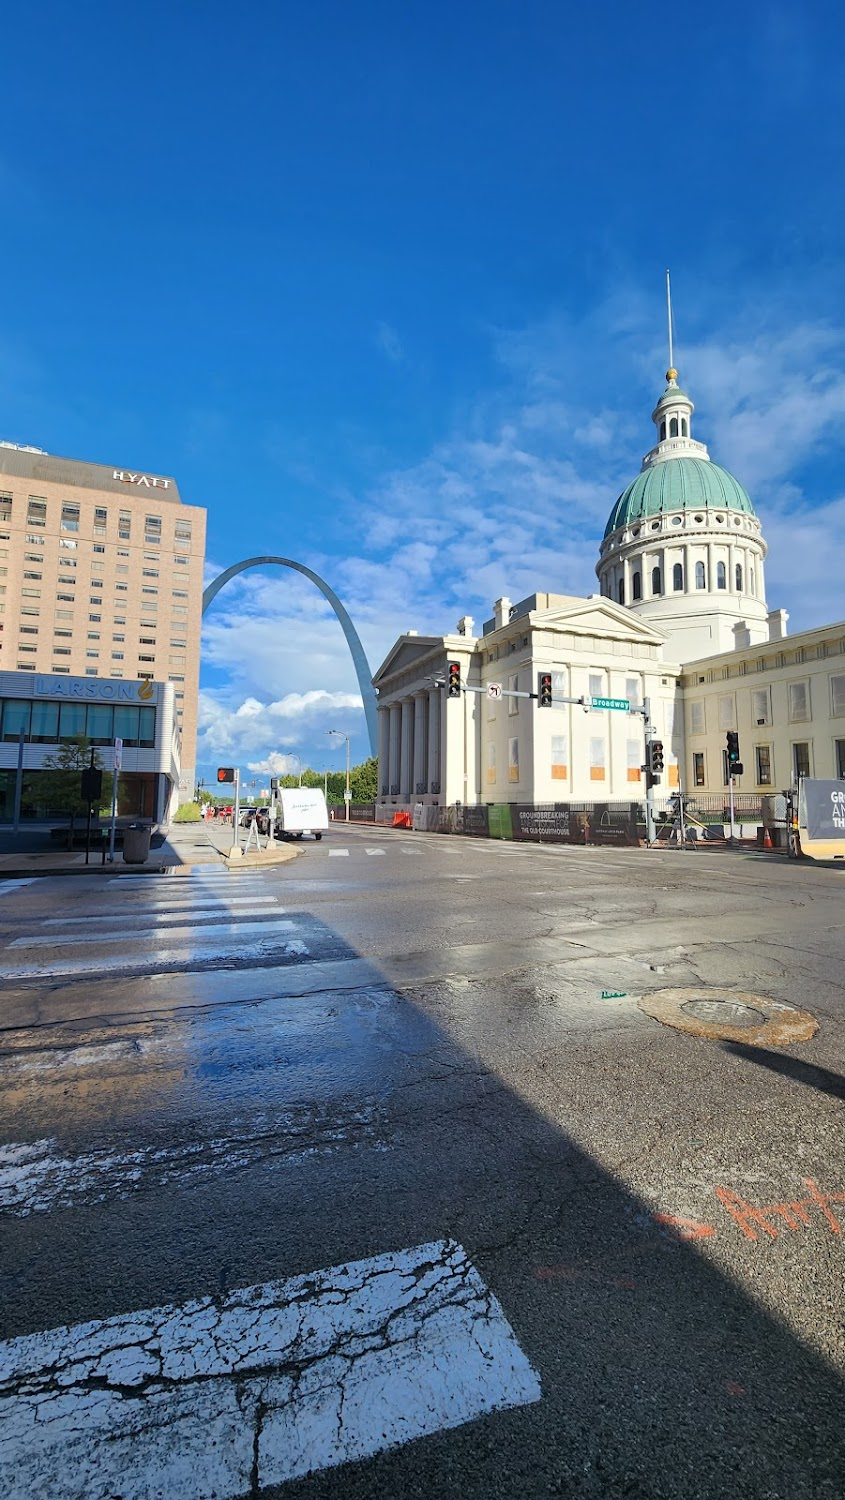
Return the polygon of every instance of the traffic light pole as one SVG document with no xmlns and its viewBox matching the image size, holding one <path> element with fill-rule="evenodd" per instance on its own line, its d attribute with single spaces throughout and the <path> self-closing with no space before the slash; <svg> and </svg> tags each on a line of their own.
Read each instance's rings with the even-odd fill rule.
<svg viewBox="0 0 845 1500">
<path fill-rule="evenodd" d="M 734 787 L 734 777 L 732 771 L 729 777 L 729 800 L 730 822 L 730 837 L 729 841 L 732 845 L 737 842 L 736 833 L 735 810 Z"/>
<path fill-rule="evenodd" d="M 234 781 L 235 793 L 234 798 L 233 821 L 232 850 L 240 847 L 239 842 L 240 792 L 240 771 L 236 768 Z"/>
<path fill-rule="evenodd" d="M 645 800 L 646 824 L 646 845 L 651 845 L 655 838 L 654 794 L 652 780 L 650 747 L 654 738 L 654 725 L 651 718 L 651 706 L 649 697 L 644 697 L 642 709 L 637 711 L 642 712 L 644 720 L 645 758 L 646 795 Z"/>
</svg>

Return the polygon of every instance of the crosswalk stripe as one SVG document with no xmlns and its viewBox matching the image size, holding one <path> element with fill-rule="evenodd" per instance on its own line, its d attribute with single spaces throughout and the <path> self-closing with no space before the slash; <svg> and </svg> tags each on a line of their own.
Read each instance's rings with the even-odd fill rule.
<svg viewBox="0 0 845 1500">
<path fill-rule="evenodd" d="M 50 934 L 48 938 L 41 934 L 28 935 L 12 939 L 7 947 L 11 949 L 53 947 L 58 943 L 64 946 L 92 945 L 117 942 L 136 945 L 153 940 L 160 934 L 160 927 L 133 930 L 128 937 L 126 932 L 102 934 L 98 932 L 67 935 Z M 296 924 L 290 920 L 277 920 L 274 913 L 269 921 L 250 921 L 220 924 L 211 930 L 218 936 L 228 933 L 234 937 L 245 938 L 252 935 L 293 930 Z M 187 931 L 185 938 L 189 942 L 193 935 Z M 174 940 L 178 940 L 178 935 L 174 933 L 169 936 Z M 199 929 L 199 936 L 210 929 Z"/>
<path fill-rule="evenodd" d="M 0 895 L 9 894 L 15 890 L 33 883 L 36 877 L 25 878 L 10 880 L 0 882 Z"/>
<path fill-rule="evenodd" d="M 181 913 L 210 917 L 218 914 L 222 915 L 234 908 L 245 908 L 256 910 L 265 905 L 278 905 L 278 898 L 272 895 L 262 896 L 233 897 L 226 900 L 205 901 L 201 898 L 196 902 L 163 903 L 159 906 L 132 907 L 132 919 L 175 915 Z M 96 921 L 121 922 L 125 927 L 127 918 L 125 912 L 105 915 L 101 912 L 92 912 L 85 915 L 45 918 L 44 926 L 61 926 L 82 924 Z M 237 913 L 244 916 L 246 911 Z"/>
<path fill-rule="evenodd" d="M 71 1500 L 95 1493 L 137 1500 L 156 1494 L 198 1500 L 213 1494 L 223 1500 L 286 1483 L 308 1472 L 371 1456 L 389 1447 L 458 1426 L 482 1415 L 535 1402 L 542 1396 L 540 1384 L 497 1300 L 457 1242 L 439 1241 L 229 1293 L 30 1334 L 0 1344 L 0 1370 L 10 1377 L 0 1413 L 0 1485 L 8 1500 Z"/>
<path fill-rule="evenodd" d="M 385 852 L 384 849 L 368 847 L 365 851 L 368 856 L 383 856 Z"/>
<path fill-rule="evenodd" d="M 350 852 L 348 848 L 338 848 L 336 849 L 330 849 L 328 852 L 330 857 L 348 857 Z"/>
</svg>

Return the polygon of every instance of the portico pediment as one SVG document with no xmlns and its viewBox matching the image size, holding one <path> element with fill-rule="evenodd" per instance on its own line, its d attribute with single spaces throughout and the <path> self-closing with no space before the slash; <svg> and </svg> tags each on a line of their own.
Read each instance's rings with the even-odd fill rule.
<svg viewBox="0 0 845 1500">
<path fill-rule="evenodd" d="M 665 639 L 664 633 L 630 611 L 608 599 L 573 600 L 572 603 L 535 612 L 533 618 L 534 627 L 546 627 L 569 632 L 576 635 L 606 636 L 613 639 L 661 646 Z"/>
<path fill-rule="evenodd" d="M 406 671 L 434 651 L 443 649 L 443 637 L 410 636 L 400 637 L 374 675 L 373 681 L 376 686 L 396 673 Z"/>
</svg>

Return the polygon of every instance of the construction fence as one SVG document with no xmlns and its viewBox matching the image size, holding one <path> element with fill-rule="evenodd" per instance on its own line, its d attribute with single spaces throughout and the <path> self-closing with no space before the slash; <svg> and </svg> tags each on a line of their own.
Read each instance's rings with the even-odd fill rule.
<svg viewBox="0 0 845 1500">
<path fill-rule="evenodd" d="M 580 802 L 545 804 L 506 803 L 481 805 L 454 804 L 443 807 L 419 803 L 401 810 L 391 805 L 351 804 L 351 820 L 409 827 L 424 831 L 520 841 L 633 846 L 646 842 L 645 802 L 641 801 L 620 802 Z M 762 843 L 767 829 L 774 845 L 785 844 L 786 811 L 783 797 L 737 794 L 734 800 L 734 823 L 739 838 Z M 692 842 L 721 843 L 730 835 L 730 810 L 727 798 L 712 796 L 684 797 L 684 837 Z M 678 839 L 678 796 L 655 800 L 654 809 L 657 839 Z"/>
</svg>

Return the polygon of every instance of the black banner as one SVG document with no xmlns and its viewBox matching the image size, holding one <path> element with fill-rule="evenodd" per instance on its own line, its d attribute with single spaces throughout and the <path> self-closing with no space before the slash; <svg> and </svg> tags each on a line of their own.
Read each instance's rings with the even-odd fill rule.
<svg viewBox="0 0 845 1500">
<path fill-rule="evenodd" d="M 637 825 L 637 809 L 621 808 L 597 803 L 589 815 L 589 840 L 593 843 L 609 843 L 621 845 L 637 845 L 639 841 Z"/>
<path fill-rule="evenodd" d="M 513 840 L 533 841 L 584 842 L 583 830 L 579 822 L 579 814 L 572 814 L 568 806 L 541 807 L 512 805 L 511 811 Z"/>
<path fill-rule="evenodd" d="M 801 796 L 799 810 L 799 822 L 801 827 L 806 826 L 808 840 L 845 840 L 845 781 L 816 780 L 806 779 L 801 782 Z"/>
</svg>

